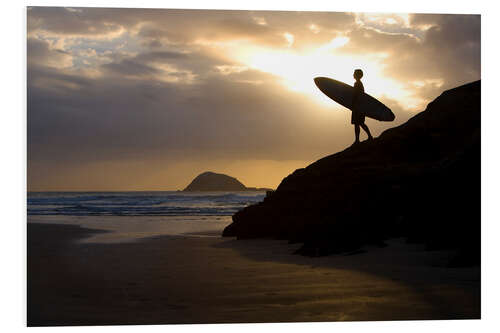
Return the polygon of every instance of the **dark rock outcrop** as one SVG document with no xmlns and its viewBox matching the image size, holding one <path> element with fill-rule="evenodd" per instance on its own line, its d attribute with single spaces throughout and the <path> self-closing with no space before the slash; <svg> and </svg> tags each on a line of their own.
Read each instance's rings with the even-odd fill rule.
<svg viewBox="0 0 500 333">
<path fill-rule="evenodd" d="M 210 172 L 204 172 L 197 176 L 193 180 L 183 191 L 243 191 L 247 188 L 235 178 L 227 175 Z"/>
<path fill-rule="evenodd" d="M 204 172 L 196 177 L 183 191 L 265 191 L 270 189 L 262 188 L 253 188 L 255 187 L 248 188 L 235 178 L 224 174 L 220 174 L 212 172 Z"/>
<path fill-rule="evenodd" d="M 477 81 L 444 92 L 421 112 L 400 126 L 385 131 L 377 138 L 348 148 L 340 152 L 321 159 L 305 168 L 297 170 L 283 180 L 277 189 L 262 202 L 242 209 L 233 216 L 233 222 L 224 230 L 223 235 L 241 238 L 269 237 L 305 243 L 298 253 L 308 255 L 322 255 L 354 250 L 366 244 L 382 244 L 388 237 L 407 237 L 408 241 L 425 243 L 429 249 L 451 248 L 458 250 L 456 265 L 478 263 L 480 259 L 480 105 L 481 82 Z"/>
</svg>

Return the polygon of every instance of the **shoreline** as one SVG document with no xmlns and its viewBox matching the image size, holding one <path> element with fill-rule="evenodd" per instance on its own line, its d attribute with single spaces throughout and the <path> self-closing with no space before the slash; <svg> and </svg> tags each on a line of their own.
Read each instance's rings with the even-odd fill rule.
<svg viewBox="0 0 500 333">
<path fill-rule="evenodd" d="M 28 223 L 28 326 L 153 324 L 241 323 L 394 320 L 457 319 L 480 319 L 480 267 L 450 268 L 443 266 L 451 254 L 444 251 L 424 251 L 422 245 L 406 244 L 400 240 L 391 240 L 386 248 L 365 247 L 361 253 L 313 258 L 290 254 L 301 245 L 274 240 L 240 240 L 216 237 L 162 236 L 142 239 L 136 242 L 103 244 L 77 242 L 83 238 L 103 231 L 67 225 Z"/>
</svg>

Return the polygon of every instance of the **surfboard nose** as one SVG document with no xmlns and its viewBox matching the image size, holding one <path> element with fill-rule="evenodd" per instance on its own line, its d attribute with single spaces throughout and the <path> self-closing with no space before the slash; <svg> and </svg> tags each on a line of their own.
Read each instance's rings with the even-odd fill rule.
<svg viewBox="0 0 500 333">
<path fill-rule="evenodd" d="M 314 77 L 314 82 L 317 87 L 319 88 L 321 84 L 322 80 L 323 82 L 325 78 L 323 77 L 316 77 L 315 79 Z"/>
<path fill-rule="evenodd" d="M 388 116 L 388 121 L 393 121 L 395 118 L 395 116 L 393 112 L 391 112 L 393 111 L 389 109 L 390 116 Z"/>
</svg>

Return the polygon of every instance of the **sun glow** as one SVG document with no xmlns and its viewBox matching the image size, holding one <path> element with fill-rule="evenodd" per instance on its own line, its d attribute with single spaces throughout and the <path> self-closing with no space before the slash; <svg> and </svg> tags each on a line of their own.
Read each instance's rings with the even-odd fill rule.
<svg viewBox="0 0 500 333">
<path fill-rule="evenodd" d="M 317 89 L 313 81 L 313 77 L 322 76 L 330 77 L 352 85 L 354 80 L 352 76 L 354 69 L 361 68 L 364 72 L 363 82 L 367 93 L 377 98 L 385 97 L 400 102 L 406 109 L 412 109 L 420 106 L 420 101 L 413 98 L 411 92 L 404 89 L 403 85 L 392 79 L 385 77 L 383 72 L 384 68 L 383 60 L 388 56 L 384 54 L 375 54 L 358 56 L 343 54 L 335 51 L 349 42 L 348 37 L 338 37 L 317 48 L 301 52 L 291 49 L 281 50 L 259 47 L 253 47 L 239 48 L 234 57 L 246 66 L 253 69 L 273 74 L 281 78 L 283 85 L 290 90 L 308 95 L 315 101 L 324 105 L 332 106 L 332 101 Z"/>
</svg>

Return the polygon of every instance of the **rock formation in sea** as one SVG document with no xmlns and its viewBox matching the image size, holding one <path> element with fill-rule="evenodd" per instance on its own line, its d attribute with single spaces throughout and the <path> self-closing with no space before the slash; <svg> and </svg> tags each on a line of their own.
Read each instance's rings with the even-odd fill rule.
<svg viewBox="0 0 500 333">
<path fill-rule="evenodd" d="M 324 255 L 355 250 L 367 244 L 383 244 L 384 240 L 393 237 L 405 237 L 408 241 L 425 243 L 428 249 L 453 249 L 456 255 L 449 264 L 456 265 L 478 264 L 480 260 L 481 187 L 480 105 L 481 81 L 476 81 L 444 92 L 428 105 L 426 109 L 399 126 L 384 131 L 378 138 L 350 147 L 345 150 L 323 158 L 302 169 L 297 170 L 282 180 L 281 184 L 261 202 L 247 207 L 234 214 L 233 223 L 225 228 L 223 235 L 244 238 L 269 237 L 304 243 L 298 252 L 305 255 Z"/>
<path fill-rule="evenodd" d="M 235 178 L 227 175 L 211 172 L 204 172 L 199 175 L 193 179 L 193 180 L 183 191 L 266 191 L 270 189 L 264 188 L 247 187 Z"/>
</svg>

